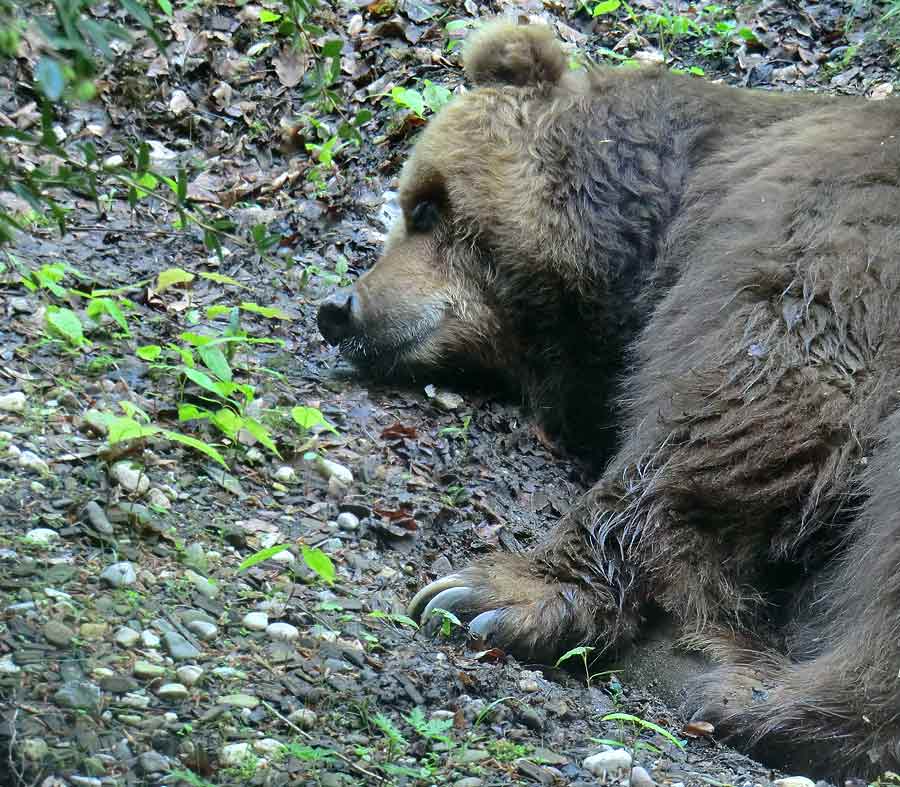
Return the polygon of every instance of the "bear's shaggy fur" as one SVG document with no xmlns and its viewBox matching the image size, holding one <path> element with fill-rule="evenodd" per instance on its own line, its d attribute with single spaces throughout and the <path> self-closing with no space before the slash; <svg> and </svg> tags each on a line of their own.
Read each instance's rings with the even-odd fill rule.
<svg viewBox="0 0 900 787">
<path fill-rule="evenodd" d="M 424 130 L 403 173 L 400 194 L 404 217 L 390 235 L 383 257 L 352 291 L 321 307 L 321 331 L 361 368 L 373 373 L 497 375 L 519 388 L 541 426 L 604 469 L 598 483 L 530 555 L 498 554 L 430 586 L 414 601 L 417 613 L 428 603 L 467 615 L 475 632 L 527 658 L 548 660 L 575 643 L 590 642 L 615 652 L 638 637 L 649 618 L 662 614 L 720 664 L 692 692 L 692 708 L 771 762 L 825 775 L 867 775 L 900 765 L 900 157 L 898 103 L 732 89 L 657 69 L 569 71 L 548 28 L 489 26 L 468 48 L 464 62 L 474 89 L 452 102 Z"/>
</svg>

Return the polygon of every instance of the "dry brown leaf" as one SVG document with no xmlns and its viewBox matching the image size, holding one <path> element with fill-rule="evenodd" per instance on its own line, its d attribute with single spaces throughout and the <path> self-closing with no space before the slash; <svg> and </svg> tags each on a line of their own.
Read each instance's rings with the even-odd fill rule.
<svg viewBox="0 0 900 787">
<path fill-rule="evenodd" d="M 272 61 L 281 84 L 286 87 L 293 87 L 300 83 L 309 65 L 309 53 L 299 51 L 292 47 L 285 47 Z"/>
<path fill-rule="evenodd" d="M 193 109 L 195 107 L 184 90 L 177 89 L 172 92 L 169 104 L 170 111 L 177 116 Z"/>
<path fill-rule="evenodd" d="M 169 75 L 169 65 L 166 57 L 162 55 L 158 55 L 150 64 L 147 69 L 146 76 L 151 77 L 165 76 Z"/>
</svg>

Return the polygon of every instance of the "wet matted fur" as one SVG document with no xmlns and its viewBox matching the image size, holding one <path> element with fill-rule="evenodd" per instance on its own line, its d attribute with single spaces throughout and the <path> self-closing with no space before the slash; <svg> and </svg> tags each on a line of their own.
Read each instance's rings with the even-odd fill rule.
<svg viewBox="0 0 900 787">
<path fill-rule="evenodd" d="M 497 554 L 466 569 L 424 596 L 450 588 L 442 597 L 492 641 L 527 658 L 548 660 L 572 645 L 588 641 L 616 653 L 638 637 L 648 617 L 662 614 L 721 664 L 691 693 L 693 709 L 770 762 L 829 776 L 870 774 L 900 766 L 900 157 L 898 104 L 734 89 L 654 69 L 570 72 L 549 30 L 500 24 L 480 33 L 466 51 L 467 75 L 476 88 L 452 102 L 424 130 L 401 177 L 402 216 L 374 269 L 319 314 L 322 330 L 359 368 L 374 374 L 495 375 L 521 390 L 527 407 L 545 429 L 600 468 L 600 481 L 528 555 Z"/>
</svg>

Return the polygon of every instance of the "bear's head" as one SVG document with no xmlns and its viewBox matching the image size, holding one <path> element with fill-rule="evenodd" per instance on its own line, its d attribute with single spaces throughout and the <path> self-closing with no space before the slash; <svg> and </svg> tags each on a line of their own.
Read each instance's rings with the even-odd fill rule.
<svg viewBox="0 0 900 787">
<path fill-rule="evenodd" d="M 600 422 L 622 352 L 617 338 L 631 331 L 621 304 L 633 300 L 633 264 L 651 256 L 647 247 L 658 188 L 648 198 L 635 183 L 642 163 L 659 164 L 648 152 L 637 166 L 630 159 L 624 181 L 620 173 L 619 147 L 605 146 L 611 121 L 596 74 L 573 74 L 552 32 L 546 26 L 494 24 L 477 33 L 464 54 L 465 71 L 473 89 L 454 99 L 425 128 L 403 170 L 398 194 L 402 215 L 390 233 L 381 258 L 348 292 L 339 293 L 321 306 L 318 321 L 323 337 L 364 373 L 380 376 L 403 376 L 428 381 L 441 371 L 458 379 L 483 379 L 494 375 L 521 389 L 549 432 L 562 432 L 567 424 L 585 437 Z M 612 281 L 620 274 L 628 293 Z M 591 422 L 578 424 L 581 408 Z"/>
</svg>

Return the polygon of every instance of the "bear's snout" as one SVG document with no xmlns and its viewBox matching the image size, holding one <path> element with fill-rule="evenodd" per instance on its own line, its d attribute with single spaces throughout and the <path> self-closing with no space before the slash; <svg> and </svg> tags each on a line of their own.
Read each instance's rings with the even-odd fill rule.
<svg viewBox="0 0 900 787">
<path fill-rule="evenodd" d="M 358 299 L 352 289 L 337 291 L 320 305 L 317 317 L 318 328 L 328 344 L 337 345 L 344 340 L 353 337 L 358 331 L 359 322 L 357 318 L 358 306 Z"/>
</svg>

